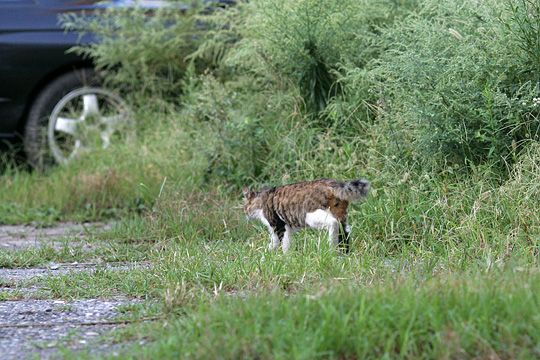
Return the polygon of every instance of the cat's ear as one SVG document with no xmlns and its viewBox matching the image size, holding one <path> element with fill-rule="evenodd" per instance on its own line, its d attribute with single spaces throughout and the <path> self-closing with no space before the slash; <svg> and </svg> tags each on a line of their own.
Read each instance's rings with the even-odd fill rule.
<svg viewBox="0 0 540 360">
<path fill-rule="evenodd" d="M 243 189 L 243 193 L 244 199 L 248 199 L 252 196 L 252 192 L 251 191 L 248 187 L 244 187 Z"/>
</svg>

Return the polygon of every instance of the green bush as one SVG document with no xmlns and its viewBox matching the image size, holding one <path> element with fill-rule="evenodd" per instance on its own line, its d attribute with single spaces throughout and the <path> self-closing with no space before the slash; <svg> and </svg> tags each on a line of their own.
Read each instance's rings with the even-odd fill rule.
<svg viewBox="0 0 540 360">
<path fill-rule="evenodd" d="M 83 33 L 92 32 L 100 41 L 89 46 L 76 47 L 73 51 L 92 58 L 96 65 L 104 74 L 108 85 L 129 94 L 129 99 L 138 101 L 140 106 L 160 108 L 171 103 L 178 104 L 183 91 L 182 84 L 183 77 L 190 62 L 186 57 L 197 49 L 203 29 L 197 23 L 196 16 L 202 8 L 202 1 L 192 1 L 190 10 L 182 11 L 174 6 L 155 9 L 150 17 L 147 10 L 135 7 L 117 8 L 109 8 L 94 17 L 86 17 L 75 14 L 68 14 L 62 17 L 63 24 L 67 29 Z"/>
<path fill-rule="evenodd" d="M 508 29 L 517 40 L 517 44 L 521 51 L 520 54 L 525 60 L 525 65 L 521 70 L 521 76 L 525 78 L 529 78 L 537 84 L 540 82 L 540 1 L 536 0 L 507 0 L 510 15 L 505 23 Z"/>
<path fill-rule="evenodd" d="M 284 183 L 309 178 L 327 177 L 348 178 L 363 176 L 373 179 L 377 188 L 396 183 L 407 177 L 422 179 L 424 175 L 434 179 L 432 171 L 449 173 L 468 168 L 470 173 L 491 185 L 491 178 L 501 179 L 500 169 L 515 161 L 528 142 L 538 138 L 540 103 L 532 53 L 525 51 L 525 44 L 536 35 L 534 21 L 519 23 L 528 8 L 515 0 L 512 6 L 492 2 L 477 4 L 456 0 L 441 4 L 433 0 L 413 1 L 333 1 L 324 5 L 314 1 L 286 2 L 274 0 L 246 2 L 208 14 L 194 10 L 186 14 L 164 8 L 148 19 L 137 9 L 107 11 L 103 17 L 89 22 L 76 17 L 65 18 L 71 28 L 96 31 L 104 41 L 89 48 L 77 50 L 92 56 L 107 75 L 110 85 L 122 91 L 130 99 L 140 120 L 139 138 L 134 144 L 111 148 L 98 159 L 84 160 L 89 179 L 105 179 L 112 202 L 88 194 L 76 204 L 68 206 L 68 195 L 55 208 L 60 212 L 85 206 L 118 207 L 154 198 L 165 178 L 198 186 L 203 184 L 232 190 L 249 183 Z M 419 194 L 388 191 L 386 201 L 402 208 L 422 199 L 422 205 L 413 215 L 419 219 L 436 199 Z M 137 169 L 128 176 L 119 172 L 118 182 L 110 182 L 110 167 Z M 385 237 L 388 223 L 375 218 L 376 236 Z M 387 218 L 402 221 L 404 230 L 411 222 L 396 211 Z M 423 190 L 439 192 L 442 185 L 432 179 Z M 477 170 L 479 164 L 495 165 L 497 170 Z M 307 42 L 317 45 L 315 54 L 306 50 Z M 66 171 L 71 175 L 82 169 L 75 166 Z M 331 78 L 322 77 L 316 68 L 324 70 Z M 451 226 L 443 222 L 441 230 Z"/>
<path fill-rule="evenodd" d="M 341 176 L 346 168 L 347 176 L 360 176 L 366 164 L 366 151 L 357 151 L 366 145 L 366 139 L 357 135 L 365 133 L 365 125 L 373 116 L 363 108 L 359 111 L 363 117 L 349 116 L 344 109 L 349 107 L 340 80 L 346 64 L 354 68 L 362 67 L 384 49 L 376 41 L 380 26 L 387 26 L 415 5 L 415 1 L 340 2 L 320 3 L 311 1 L 291 2 L 271 1 L 258 2 L 254 1 L 199 17 L 204 22 L 211 25 L 200 47 L 191 57 L 215 63 L 211 76 L 194 77 L 188 86 L 193 95 L 185 96 L 183 114 L 206 133 L 215 133 L 215 140 L 206 145 L 194 144 L 210 159 L 207 179 L 227 180 L 237 185 L 247 181 L 290 181 L 306 177 Z M 306 43 L 316 47 L 310 52 L 306 50 Z M 362 100 L 369 103 L 374 96 Z"/>
<path fill-rule="evenodd" d="M 401 142 L 400 155 L 411 160 L 420 162 L 439 171 L 446 169 L 450 166 L 476 165 L 484 163 L 496 164 L 501 167 L 512 161 L 529 138 L 537 139 L 540 128 L 537 115 L 530 102 L 538 95 L 538 88 L 523 71 L 526 67 L 520 56 L 520 39 L 506 29 L 505 23 L 517 22 L 520 15 L 515 11 L 511 17 L 505 7 L 498 2 L 476 3 L 465 1 L 454 1 L 442 3 L 428 0 L 423 2 L 420 10 L 384 33 L 384 41 L 394 46 L 382 56 L 378 67 L 370 75 L 378 81 L 386 107 L 387 115 L 397 132 L 397 141 Z"/>
<path fill-rule="evenodd" d="M 375 40 L 379 27 L 389 23 L 406 9 L 412 6 L 416 1 L 325 1 L 304 0 L 292 2 L 283 0 L 253 2 L 256 9 L 246 20 L 243 36 L 236 53 L 236 60 L 251 67 L 253 72 L 299 88 L 303 101 L 303 108 L 309 113 L 317 113 L 323 110 L 332 98 L 342 92 L 338 81 L 341 64 L 350 64 L 361 67 L 367 62 L 378 55 L 378 48 Z"/>
</svg>

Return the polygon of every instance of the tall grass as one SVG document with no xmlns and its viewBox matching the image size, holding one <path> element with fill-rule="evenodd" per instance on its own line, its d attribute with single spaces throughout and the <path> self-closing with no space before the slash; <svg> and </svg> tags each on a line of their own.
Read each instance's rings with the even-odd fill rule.
<svg viewBox="0 0 540 360">
<path fill-rule="evenodd" d="M 110 148 L 95 151 L 66 166 L 52 168 L 44 173 L 35 172 L 31 173 L 17 167 L 8 167 L 1 176 L 0 195 L 0 223 L 15 223 L 36 221 L 47 224 L 60 220 L 74 220 L 81 221 L 107 219 L 121 216 L 131 212 L 135 213 L 151 209 L 152 205 L 159 196 L 161 184 L 174 185 L 188 189 L 196 188 L 200 185 L 205 165 L 205 159 L 189 152 L 190 132 L 179 129 L 178 115 L 169 112 L 162 114 L 154 113 L 150 116 L 142 111 L 137 114 L 140 121 L 153 121 L 152 125 L 146 130 L 141 129 L 137 140 L 129 144 L 112 144 Z"/>
<path fill-rule="evenodd" d="M 519 47 L 521 51 L 520 55 L 524 57 L 526 66 L 522 70 L 523 75 L 532 79 L 537 85 L 540 81 L 540 6 L 540 2 L 536 0 L 513 0 L 507 2 L 510 13 L 509 19 L 505 23 L 510 31 L 516 39 Z"/>
</svg>

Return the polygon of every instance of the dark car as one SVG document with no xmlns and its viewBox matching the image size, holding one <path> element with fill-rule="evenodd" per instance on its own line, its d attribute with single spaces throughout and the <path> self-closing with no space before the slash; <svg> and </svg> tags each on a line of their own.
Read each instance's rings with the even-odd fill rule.
<svg viewBox="0 0 540 360">
<path fill-rule="evenodd" d="M 140 6 L 148 9 L 172 5 L 168 1 L 146 0 L 142 1 L 120 0 L 106 2 L 91 0 L 0 0 L 0 139 L 22 138 L 27 159 L 32 166 L 41 167 L 47 162 L 65 163 L 93 145 L 107 147 L 114 137 L 130 127 L 129 111 L 123 100 L 115 94 L 101 87 L 90 60 L 66 51 L 78 44 L 87 44 L 96 40 L 90 33 L 82 37 L 76 33 L 64 31 L 59 21 L 59 15 L 68 12 L 98 13 L 106 7 Z M 218 0 L 219 5 L 235 4 L 233 0 Z M 187 8 L 176 1 L 175 5 L 182 11 Z"/>
<path fill-rule="evenodd" d="M 98 138 L 101 146 L 108 147 L 114 132 L 122 125 L 129 122 L 127 105 L 116 95 L 100 87 L 91 61 L 66 51 L 78 43 L 88 43 L 95 40 L 91 34 L 81 37 L 75 33 L 65 32 L 60 24 L 58 16 L 63 13 L 84 11 L 90 13 L 106 6 L 118 6 L 126 2 L 114 1 L 104 4 L 97 1 L 19 0 L 0 0 L 0 139 L 22 138 L 27 159 L 32 165 L 42 167 L 46 161 L 53 160 L 58 163 L 65 163 L 89 146 L 91 135 Z"/>
</svg>

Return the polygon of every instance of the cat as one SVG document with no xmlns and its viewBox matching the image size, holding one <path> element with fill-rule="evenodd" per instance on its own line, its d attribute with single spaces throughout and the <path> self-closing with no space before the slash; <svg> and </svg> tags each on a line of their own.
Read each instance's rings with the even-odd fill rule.
<svg viewBox="0 0 540 360">
<path fill-rule="evenodd" d="M 350 249 L 350 228 L 347 222 L 347 208 L 350 202 L 362 200 L 367 196 L 370 186 L 369 181 L 362 179 L 350 181 L 340 181 L 328 179 L 301 182 L 272 188 L 264 188 L 257 192 L 252 191 L 247 187 L 243 189 L 244 201 L 244 211 L 249 219 L 258 219 L 266 225 L 270 233 L 270 240 L 269 249 L 276 249 L 281 245 L 283 252 L 288 252 L 293 232 L 299 229 L 309 227 L 319 229 L 327 229 L 329 233 L 329 242 L 332 247 L 338 247 L 347 254 Z"/>
</svg>

